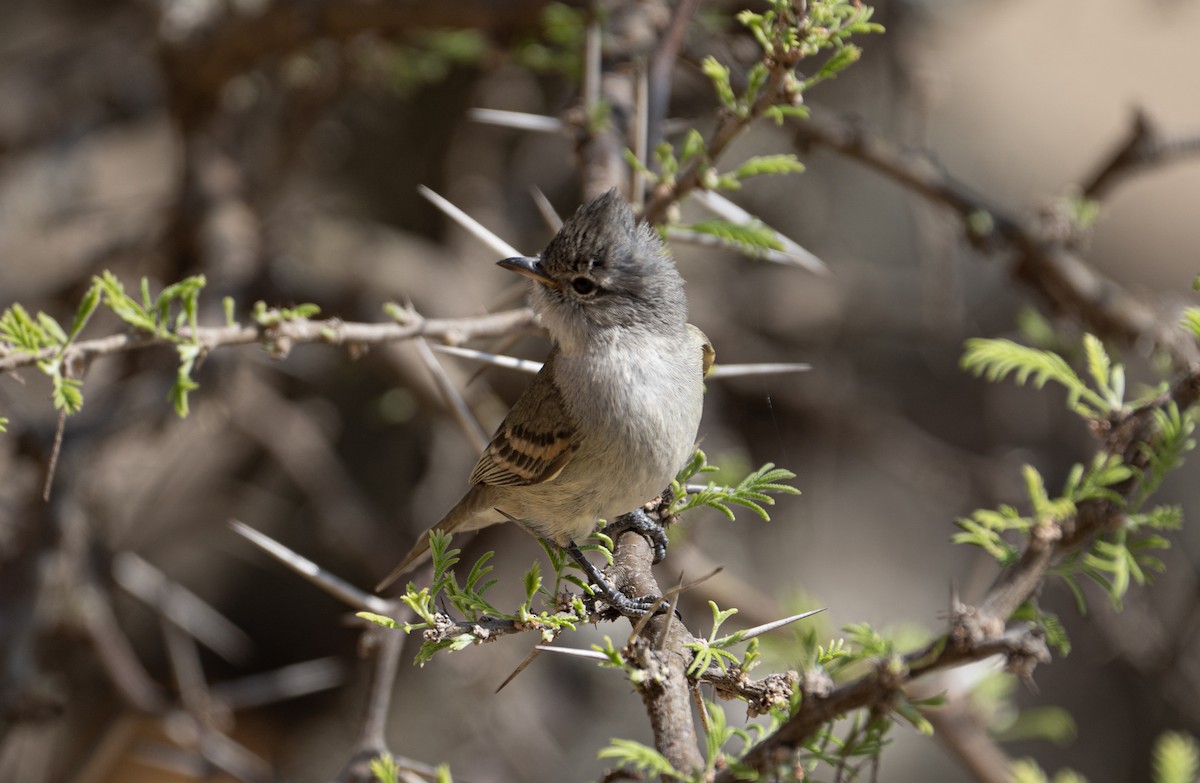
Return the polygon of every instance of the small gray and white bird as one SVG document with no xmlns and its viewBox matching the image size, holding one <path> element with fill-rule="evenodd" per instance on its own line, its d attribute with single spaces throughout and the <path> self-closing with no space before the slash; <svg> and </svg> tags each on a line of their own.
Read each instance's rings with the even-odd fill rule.
<svg viewBox="0 0 1200 783">
<path fill-rule="evenodd" d="M 508 258 L 498 265 L 534 280 L 531 303 L 554 344 L 548 359 L 501 424 L 470 475 L 470 489 L 433 529 L 449 532 L 470 531 L 510 519 L 581 558 L 576 542 L 590 535 L 600 517 L 610 521 L 649 502 L 665 489 L 692 453 L 701 416 L 704 375 L 712 360 L 712 349 L 701 331 L 688 323 L 684 283 L 661 240 L 649 226 L 637 222 L 627 202 L 613 189 L 582 207 L 567 220 L 540 257 Z M 428 530 L 377 589 L 384 588 L 428 555 Z M 583 566 L 594 582 L 599 572 Z"/>
</svg>

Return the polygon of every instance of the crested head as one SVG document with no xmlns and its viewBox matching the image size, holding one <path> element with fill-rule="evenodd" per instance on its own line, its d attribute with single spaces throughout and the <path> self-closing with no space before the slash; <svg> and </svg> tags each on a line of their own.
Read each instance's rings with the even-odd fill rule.
<svg viewBox="0 0 1200 783">
<path fill-rule="evenodd" d="M 585 205 L 566 221 L 540 257 L 541 268 L 552 283 L 535 286 L 533 304 L 554 337 L 561 342 L 572 340 L 570 332 L 606 330 L 618 327 L 641 327 L 658 331 L 682 329 L 686 321 L 686 301 L 682 279 L 661 240 L 647 224 L 639 223 L 623 197 L 614 188 Z"/>
</svg>

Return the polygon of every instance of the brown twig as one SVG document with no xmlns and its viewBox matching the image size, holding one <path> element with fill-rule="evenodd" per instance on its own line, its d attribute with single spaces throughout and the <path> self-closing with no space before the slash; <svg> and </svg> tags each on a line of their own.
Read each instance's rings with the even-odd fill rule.
<svg viewBox="0 0 1200 783">
<path fill-rule="evenodd" d="M 366 323 L 346 322 L 336 319 L 314 320 L 305 319 L 287 320 L 268 326 L 238 324 L 221 327 L 199 327 L 194 334 L 185 326 L 178 335 L 186 340 L 194 338 L 208 351 L 225 346 L 256 344 L 267 345 L 276 355 L 284 355 L 296 344 L 317 343 L 366 346 L 410 339 L 420 336 L 438 338 L 453 344 L 476 338 L 504 335 L 534 324 L 532 312 L 523 308 L 484 316 L 427 319 L 415 314 L 403 323 Z M 97 357 L 161 346 L 172 346 L 176 343 L 167 337 L 140 333 L 124 333 L 72 343 L 63 354 L 67 361 L 88 361 Z M 57 356 L 57 349 L 46 349 L 36 353 L 13 353 L 0 359 L 0 374 Z"/>
<path fill-rule="evenodd" d="M 670 23 L 650 59 L 648 70 L 647 123 L 646 133 L 647 149 L 653 150 L 662 139 L 662 126 L 667 114 L 672 88 L 672 72 L 682 46 L 685 33 L 700 5 L 700 0 L 681 0 L 675 7 Z"/>
<path fill-rule="evenodd" d="M 1149 345 L 1166 352 L 1180 370 L 1186 371 L 1200 362 L 1196 341 L 1164 319 L 1155 310 L 1091 267 L 1079 256 L 1070 242 L 1006 214 L 1003 210 L 959 184 L 923 153 L 907 150 L 864 131 L 860 126 L 815 112 L 809 120 L 795 123 L 795 142 L 802 147 L 817 145 L 832 149 L 888 177 L 924 199 L 951 209 L 961 219 L 966 239 L 982 251 L 1010 250 L 1016 257 L 1015 276 L 1039 291 L 1056 309 L 1076 315 L 1088 328 L 1102 336 L 1135 345 Z M 1103 170 L 1128 170 L 1127 166 L 1110 163 Z"/>
<path fill-rule="evenodd" d="M 1200 153 L 1200 135 L 1176 139 L 1164 139 L 1158 129 L 1141 108 L 1134 111 L 1128 134 L 1125 140 L 1116 146 L 1109 158 L 1098 165 L 1094 173 L 1085 179 L 1080 193 L 1083 197 L 1095 200 L 1103 199 L 1125 179 Z"/>
<path fill-rule="evenodd" d="M 998 744 L 990 735 L 980 716 L 975 711 L 967 698 L 960 696 L 939 707 L 921 709 L 921 714 L 930 722 L 939 740 L 967 769 L 976 783 L 1009 783 L 1012 779 L 1010 767 L 1011 761 Z"/>
</svg>

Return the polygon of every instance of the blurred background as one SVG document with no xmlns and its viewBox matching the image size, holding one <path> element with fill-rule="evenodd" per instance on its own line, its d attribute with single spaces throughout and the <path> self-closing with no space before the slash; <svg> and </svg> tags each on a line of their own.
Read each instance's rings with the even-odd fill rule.
<svg viewBox="0 0 1200 783">
<path fill-rule="evenodd" d="M 537 253 L 551 236 L 529 193 L 538 187 L 564 215 L 582 200 L 573 137 L 480 125 L 467 115 L 476 106 L 559 116 L 577 105 L 581 15 L 571 7 L 524 0 L 443 4 L 249 0 L 6 0 L 0 34 L 0 308 L 18 302 L 68 323 L 92 276 L 110 268 L 130 290 L 205 274 L 202 322 L 222 323 L 221 297 L 232 296 L 243 321 L 257 299 L 279 307 L 308 302 L 345 321 L 382 321 L 385 302 L 409 302 L 425 317 L 476 315 L 520 304 L 522 293 L 486 248 L 417 195 L 418 184 L 432 187 L 524 252 Z M 87 368 L 84 411 L 69 420 L 49 502 L 40 498 L 57 419 L 45 379 L 29 370 L 0 377 L 0 414 L 11 420 L 0 440 L 0 780 L 125 781 L 230 780 L 201 761 L 194 728 L 179 716 L 169 650 L 179 637 L 145 599 L 167 582 L 215 607 L 222 654 L 201 646 L 194 662 L 212 688 L 243 688 L 213 720 L 290 782 L 330 780 L 349 758 L 369 671 L 346 608 L 263 555 L 227 527 L 236 517 L 367 590 L 461 493 L 477 452 L 454 421 L 413 345 L 397 344 L 356 355 L 328 346 L 299 346 L 282 361 L 255 347 L 221 349 L 203 360 L 189 418 L 177 419 L 166 400 L 176 356 L 166 348 L 110 356 Z M 664 582 L 724 564 L 725 573 L 690 594 L 683 614 L 693 632 L 707 633 L 707 599 L 742 608 L 742 627 L 815 605 L 828 610 L 808 626 L 824 644 L 845 624 L 864 621 L 912 639 L 940 631 L 954 591 L 970 602 L 994 577 L 989 557 L 950 544 L 956 517 L 1024 497 L 1019 466 L 1030 462 L 1055 486 L 1095 445 L 1059 394 L 979 381 L 957 368 L 965 337 L 1015 335 L 1019 315 L 1044 303 L 1012 278 L 1005 258 L 971 251 L 955 218 L 876 174 L 827 150 L 795 150 L 791 131 L 763 124 L 734 144 L 728 163 L 762 152 L 800 152 L 805 174 L 749 181 L 733 200 L 825 260 L 828 276 L 685 244 L 672 248 L 688 286 L 692 316 L 725 362 L 808 361 L 810 373 L 710 381 L 701 436 L 710 459 L 733 475 L 769 461 L 796 472 L 800 497 L 781 496 L 770 521 L 692 514 L 659 575 Z M 902 145 L 927 148 L 954 178 L 1015 217 L 1033 216 L 1087 177 L 1125 137 L 1138 107 L 1169 136 L 1199 129 L 1200 5 L 1192 0 L 881 0 L 874 5 L 888 33 L 861 39 L 863 61 L 806 96 Z M 1022 708 L 1064 707 L 1077 733 L 1005 744 L 1012 757 L 1033 756 L 1048 771 L 1069 765 L 1094 781 L 1147 780 L 1153 740 L 1167 728 L 1200 734 L 1200 539 L 1194 527 L 1175 534 L 1164 577 L 1131 593 L 1120 615 L 1095 591 L 1086 617 L 1053 581 L 1042 600 L 1068 624 L 1073 652 L 1036 671 L 1037 692 L 1016 689 Z M 594 755 L 612 736 L 651 741 L 640 701 L 616 672 L 544 655 L 498 695 L 493 692 L 534 643 L 522 635 L 439 658 L 423 668 L 401 665 L 387 736 L 393 752 L 451 767 L 461 780 L 596 780 L 606 766 Z M 1196 274 L 1200 164 L 1190 161 L 1131 180 L 1107 201 L 1086 255 L 1098 268 L 1174 319 Z M 696 64 L 708 52 L 737 63 L 753 47 L 730 19 L 743 3 L 706 2 L 687 33 L 669 113 L 711 127 L 715 100 Z M 899 727 L 880 773 L 888 780 L 972 780 L 940 743 Z M 528 378 L 440 357 L 489 433 Z M 505 526 L 480 534 L 465 555 L 498 548 L 499 604 L 520 594 L 518 575 L 540 551 L 526 536 Z M 257 705 L 244 679 L 307 661 L 296 677 L 318 692 Z M 1168 482 L 1162 500 L 1196 508 L 1196 469 L 1189 464 Z M 794 638 L 784 633 L 767 650 L 770 671 L 799 664 Z M 1157 383 L 1140 346 L 1118 346 L 1134 380 Z M 567 641 L 579 647 L 628 633 L 623 623 L 587 629 Z M 122 326 L 100 313 L 83 336 L 115 334 Z M 538 359 L 546 342 L 532 335 L 509 350 Z M 137 660 L 146 675 L 115 676 L 111 660 Z M 1079 328 L 1046 312 L 1069 343 Z"/>
</svg>

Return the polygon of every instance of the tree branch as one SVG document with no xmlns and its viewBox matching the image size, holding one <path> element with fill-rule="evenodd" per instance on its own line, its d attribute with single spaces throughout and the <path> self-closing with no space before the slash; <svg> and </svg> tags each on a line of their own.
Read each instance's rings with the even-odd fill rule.
<svg viewBox="0 0 1200 783">
<path fill-rule="evenodd" d="M 232 345 L 263 344 L 281 358 L 296 344 L 313 343 L 360 346 L 387 343 L 419 337 L 435 337 L 454 345 L 475 338 L 504 335 L 534 324 L 533 312 L 523 308 L 484 316 L 426 319 L 414 313 L 403 323 L 368 323 L 346 322 L 336 319 L 313 320 L 307 319 L 286 320 L 267 326 L 252 324 L 237 324 L 221 327 L 199 327 L 194 334 L 186 326 L 176 334 L 185 341 L 196 340 L 207 351 Z M 160 346 L 174 346 L 177 341 L 165 336 L 131 332 L 72 343 L 61 353 L 65 361 L 72 362 L 88 362 L 97 357 Z M 58 349 L 45 349 L 36 353 L 14 352 L 0 356 L 0 374 L 59 356 Z"/>
<path fill-rule="evenodd" d="M 1088 265 L 1075 250 L 1071 237 L 1056 236 L 1051 229 L 1025 224 L 953 180 L 925 154 L 900 147 L 864 131 L 860 126 L 814 112 L 809 120 L 794 123 L 796 143 L 802 147 L 814 145 L 830 148 L 888 177 L 927 200 L 951 209 L 961 219 L 966 239 L 983 252 L 1010 251 L 1016 256 L 1015 276 L 1040 292 L 1056 309 L 1076 315 L 1089 329 L 1101 335 L 1135 345 L 1148 344 L 1169 354 L 1178 369 L 1188 371 L 1200 362 L 1196 341 L 1160 317 L 1155 310 Z M 1126 170 L 1126 164 L 1109 163 L 1103 170 Z M 1103 192 L 1105 188 L 1102 183 L 1088 187 Z"/>
</svg>

